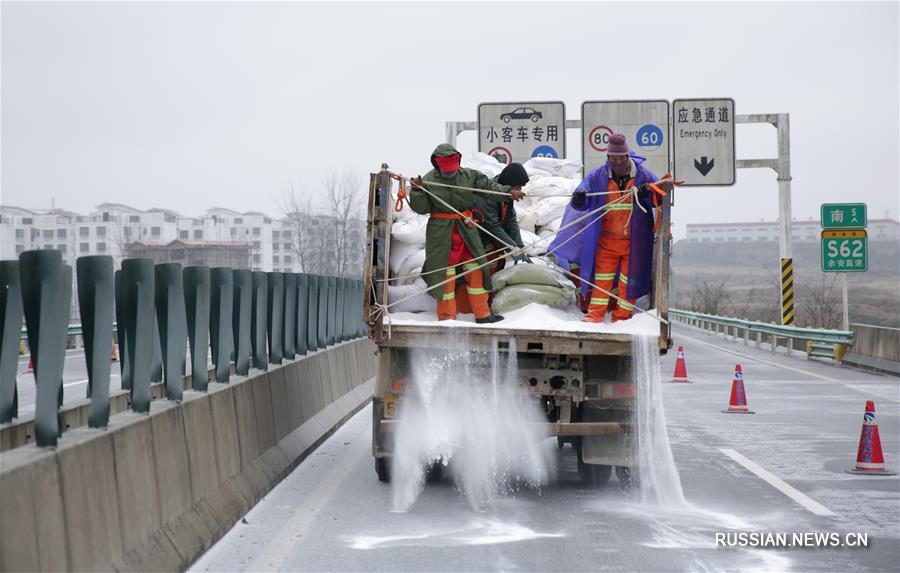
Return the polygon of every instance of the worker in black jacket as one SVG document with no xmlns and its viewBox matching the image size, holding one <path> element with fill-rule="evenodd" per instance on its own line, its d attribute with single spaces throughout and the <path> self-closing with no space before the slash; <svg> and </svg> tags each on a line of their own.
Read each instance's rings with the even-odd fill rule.
<svg viewBox="0 0 900 573">
<path fill-rule="evenodd" d="M 487 201 L 478 194 L 474 196 L 474 210 L 480 214 L 479 224 L 491 234 L 479 230 L 488 260 L 492 263 L 489 267 L 492 274 L 503 268 L 505 264 L 504 256 L 511 246 L 520 249 L 524 247 L 518 225 L 516 212 L 512 202 L 493 203 Z M 520 191 L 529 181 L 529 177 L 524 167 L 519 163 L 511 163 L 495 178 L 496 182 Z M 513 255 L 514 263 L 531 261 L 523 252 L 518 252 Z M 499 238 L 504 244 L 498 244 Z"/>
</svg>

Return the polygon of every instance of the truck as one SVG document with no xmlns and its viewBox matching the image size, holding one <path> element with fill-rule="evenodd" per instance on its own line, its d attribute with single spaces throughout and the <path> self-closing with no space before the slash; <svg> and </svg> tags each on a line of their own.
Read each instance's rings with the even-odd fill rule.
<svg viewBox="0 0 900 573">
<path fill-rule="evenodd" d="M 588 486 L 601 486 L 609 481 L 614 469 L 618 480 L 628 485 L 637 475 L 636 435 L 630 422 L 636 394 L 631 374 L 633 353 L 632 336 L 625 334 L 546 331 L 536 324 L 533 330 L 516 329 L 514 339 L 501 323 L 476 328 L 444 327 L 426 324 L 389 324 L 383 311 L 388 305 L 386 284 L 389 277 L 390 242 L 394 203 L 392 199 L 392 175 L 387 164 L 382 164 L 381 170 L 370 175 L 367 220 L 367 256 L 364 268 L 365 295 L 364 314 L 370 338 L 377 347 L 376 387 L 373 398 L 372 452 L 377 476 L 382 481 L 389 481 L 393 439 L 399 405 L 410 388 L 412 352 L 448 353 L 448 341 L 460 339 L 458 330 L 465 330 L 463 339 L 470 351 L 487 353 L 497 347 L 501 353 L 515 351 L 519 384 L 543 405 L 548 433 L 557 438 L 560 447 L 570 444 L 575 451 L 579 476 Z M 669 264 L 672 243 L 670 225 L 671 196 L 665 196 L 662 201 L 653 249 L 653 286 L 647 303 L 662 320 L 659 324 L 658 349 L 663 355 L 672 345 L 668 322 Z"/>
</svg>

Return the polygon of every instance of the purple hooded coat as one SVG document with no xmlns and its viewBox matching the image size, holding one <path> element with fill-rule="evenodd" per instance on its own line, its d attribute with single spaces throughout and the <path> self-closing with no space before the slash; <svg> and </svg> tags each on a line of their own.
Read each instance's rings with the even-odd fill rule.
<svg viewBox="0 0 900 573">
<path fill-rule="evenodd" d="M 626 299 L 634 300 L 650 292 L 652 276 L 653 230 L 654 223 L 652 198 L 648 196 L 640 201 L 647 213 L 634 204 L 630 223 L 629 272 Z M 560 231 L 550 246 L 550 252 L 562 263 L 576 262 L 580 267 L 580 276 L 586 281 L 581 286 L 583 294 L 587 296 L 594 281 L 594 263 L 600 240 L 602 219 L 597 219 L 598 213 L 587 218 L 583 221 Z M 589 172 L 578 188 L 589 193 L 608 192 L 608 174 L 609 164 L 605 163 Z M 597 209 L 608 201 L 609 195 L 588 196 L 584 207 L 576 210 L 571 203 L 567 206 L 561 225 L 561 229 L 586 213 Z M 636 165 L 635 185 L 656 182 L 657 176 L 641 165 L 646 159 L 631 152 L 630 156 Z M 572 240 L 568 240 L 588 224 L 588 229 Z"/>
</svg>

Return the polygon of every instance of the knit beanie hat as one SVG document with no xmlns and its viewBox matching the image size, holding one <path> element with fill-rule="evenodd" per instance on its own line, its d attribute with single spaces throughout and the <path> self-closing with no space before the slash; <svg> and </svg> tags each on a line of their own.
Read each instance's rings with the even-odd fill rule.
<svg viewBox="0 0 900 573">
<path fill-rule="evenodd" d="M 502 170 L 497 179 L 498 183 L 512 187 L 523 186 L 528 183 L 529 177 L 523 165 L 519 163 L 511 163 Z"/>
<path fill-rule="evenodd" d="M 629 155 L 629 150 L 627 145 L 625 136 L 619 133 L 615 133 L 610 136 L 607 151 L 607 155 Z"/>
</svg>

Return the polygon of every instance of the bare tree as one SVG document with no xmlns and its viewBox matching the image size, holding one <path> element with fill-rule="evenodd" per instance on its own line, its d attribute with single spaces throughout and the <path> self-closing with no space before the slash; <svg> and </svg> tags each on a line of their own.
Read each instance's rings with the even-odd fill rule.
<svg viewBox="0 0 900 573">
<path fill-rule="evenodd" d="M 712 284 L 704 281 L 694 287 L 689 296 L 691 311 L 709 314 L 719 314 L 724 308 L 729 299 L 724 283 Z"/>
<path fill-rule="evenodd" d="M 835 286 L 837 278 L 837 273 L 831 273 L 830 277 L 825 273 L 820 273 L 821 278 L 819 282 L 804 286 L 799 292 L 799 309 L 805 326 L 830 329 L 840 328 L 841 320 L 841 312 L 842 306 L 839 293 Z"/>
<path fill-rule="evenodd" d="M 290 232 L 290 251 L 296 255 L 299 266 L 300 272 L 310 272 L 314 270 L 307 267 L 307 256 L 310 245 L 309 235 L 311 204 L 309 197 L 304 197 L 298 192 L 292 182 L 289 188 L 283 192 L 282 196 L 276 203 L 283 216 L 283 227 Z"/>
<path fill-rule="evenodd" d="M 335 172 L 329 173 L 323 182 L 323 186 L 332 219 L 334 256 L 334 265 L 333 270 L 337 276 L 356 275 L 359 270 L 353 268 L 361 258 L 362 240 L 362 206 L 363 188 L 361 179 L 356 172 L 346 171 L 339 175 Z"/>
</svg>

